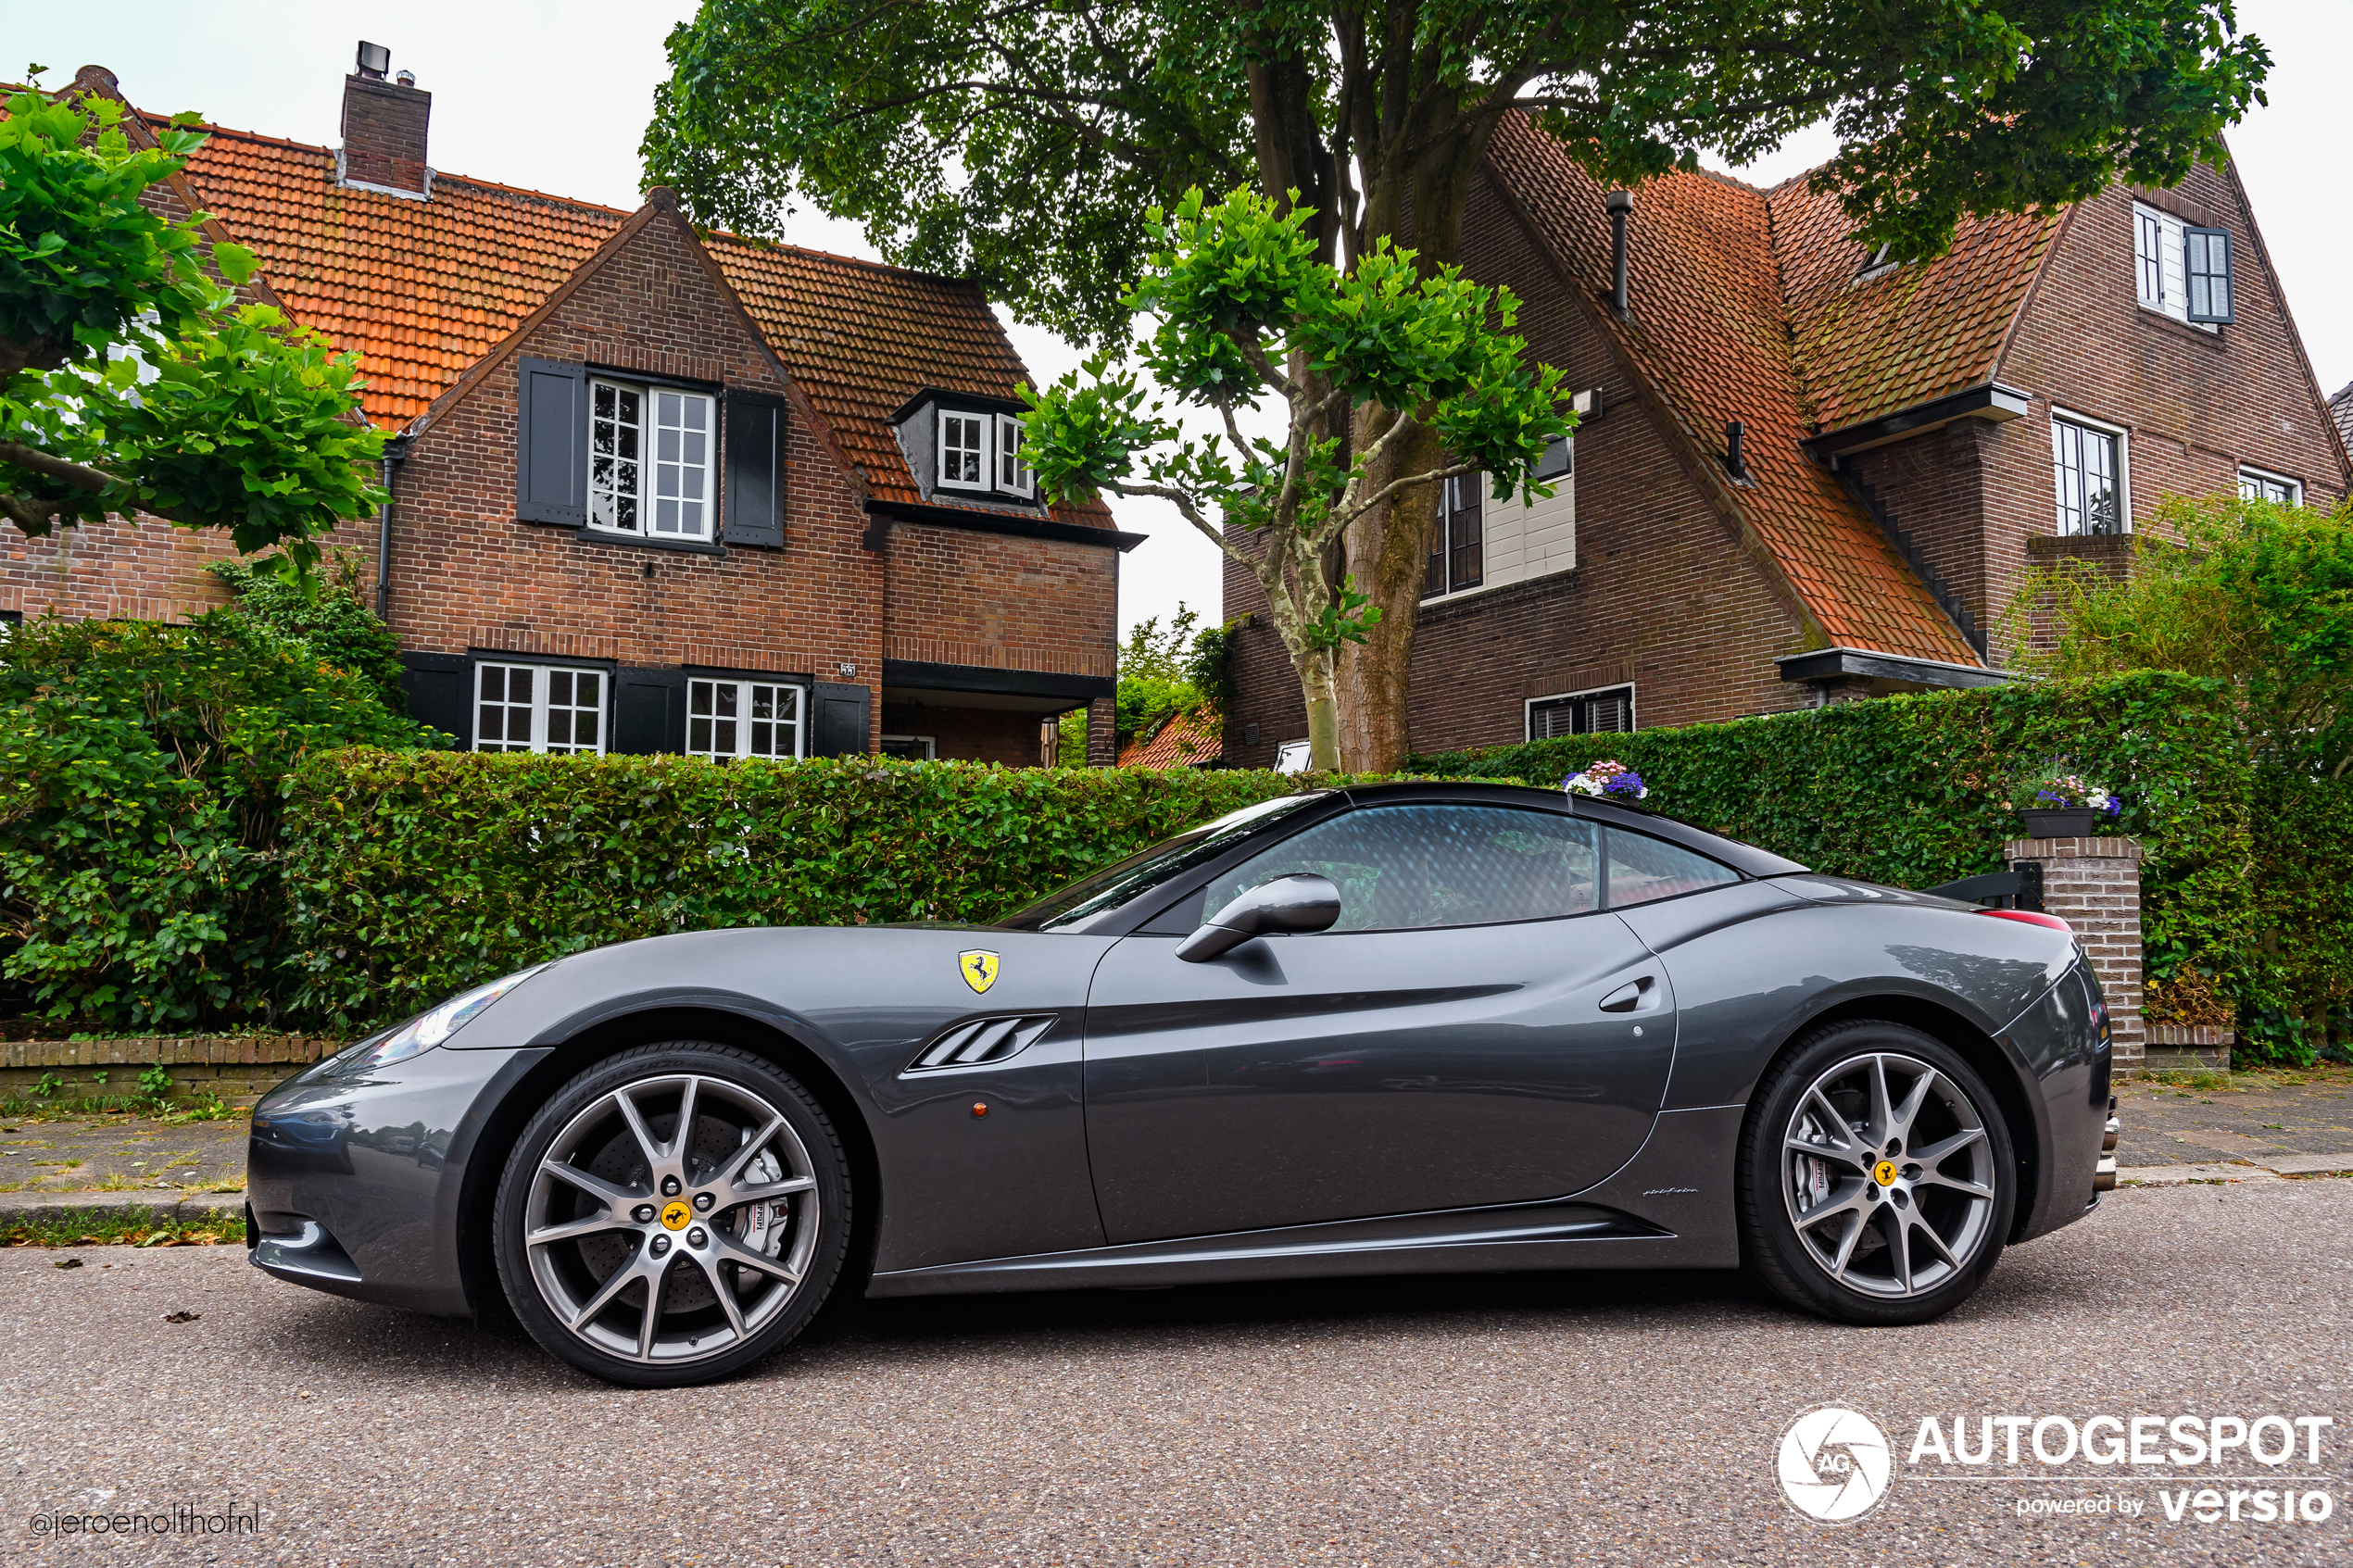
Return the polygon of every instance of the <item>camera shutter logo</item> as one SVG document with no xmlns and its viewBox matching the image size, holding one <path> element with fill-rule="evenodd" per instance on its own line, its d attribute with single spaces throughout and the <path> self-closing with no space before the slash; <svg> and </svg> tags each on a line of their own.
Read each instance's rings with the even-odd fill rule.
<svg viewBox="0 0 2353 1568">
<path fill-rule="evenodd" d="M 1778 1475 L 1790 1502 L 1808 1517 L 1823 1523 L 1841 1524 L 1860 1516 L 1878 1502 L 1889 1485 L 1893 1461 L 1885 1436 L 1872 1421 L 1852 1411 L 1831 1405 L 1806 1412 L 1786 1431 L 1778 1451 Z"/>
</svg>

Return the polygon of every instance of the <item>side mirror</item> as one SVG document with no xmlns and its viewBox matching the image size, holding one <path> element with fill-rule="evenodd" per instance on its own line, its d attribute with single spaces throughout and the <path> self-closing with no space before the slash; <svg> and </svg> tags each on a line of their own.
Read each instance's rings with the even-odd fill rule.
<svg viewBox="0 0 2353 1568">
<path fill-rule="evenodd" d="M 1305 934 L 1325 931 L 1336 922 L 1341 911 L 1340 892 L 1327 877 L 1302 873 L 1281 877 L 1249 889 L 1216 912 L 1180 944 L 1176 955 L 1185 961 L 1201 962 L 1209 960 L 1254 937 L 1277 933 Z"/>
</svg>

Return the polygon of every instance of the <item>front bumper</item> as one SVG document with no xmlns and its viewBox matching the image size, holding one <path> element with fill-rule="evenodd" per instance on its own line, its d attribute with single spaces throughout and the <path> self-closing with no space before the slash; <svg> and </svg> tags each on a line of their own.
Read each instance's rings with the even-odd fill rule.
<svg viewBox="0 0 2353 1568">
<path fill-rule="evenodd" d="M 544 1048 L 467 1050 L 444 1046 L 362 1076 L 336 1071 L 333 1060 L 300 1074 L 266 1096 L 255 1108 L 248 1148 L 248 1197 L 255 1236 L 249 1261 L 272 1276 L 332 1293 L 440 1315 L 469 1316 L 462 1231 L 478 1176 L 472 1159 L 509 1087 L 547 1053 Z"/>
</svg>

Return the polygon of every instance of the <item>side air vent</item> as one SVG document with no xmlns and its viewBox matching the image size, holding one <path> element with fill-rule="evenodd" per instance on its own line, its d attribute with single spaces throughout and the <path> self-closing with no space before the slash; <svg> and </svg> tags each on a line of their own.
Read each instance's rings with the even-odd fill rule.
<svg viewBox="0 0 2353 1568">
<path fill-rule="evenodd" d="M 1055 1021 L 1054 1015 L 1029 1016 L 977 1020 L 956 1025 L 925 1047 L 907 1069 L 911 1072 L 995 1063 L 1012 1058 L 1044 1035 Z"/>
</svg>

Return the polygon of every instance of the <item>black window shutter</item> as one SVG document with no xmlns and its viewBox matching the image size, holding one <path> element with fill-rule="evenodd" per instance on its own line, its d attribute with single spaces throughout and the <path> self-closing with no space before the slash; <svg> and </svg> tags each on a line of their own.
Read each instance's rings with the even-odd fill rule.
<svg viewBox="0 0 2353 1568">
<path fill-rule="evenodd" d="M 521 357 L 518 369 L 517 445 L 517 519 L 522 521 L 582 527 L 585 522 L 586 452 L 588 418 L 586 372 L 583 366 Z"/>
<path fill-rule="evenodd" d="M 2197 323 L 2229 323 L 2234 321 L 2234 309 L 2230 232 L 2226 230 L 2211 228 L 2187 228 L 2183 229 L 2187 294 L 2187 320 Z"/>
<path fill-rule="evenodd" d="M 683 753 L 685 742 L 686 673 L 683 670 L 622 668 L 615 675 L 616 704 L 610 751 L 621 754 Z"/>
<path fill-rule="evenodd" d="M 868 751 L 870 691 L 865 685 L 819 682 L 814 685 L 814 717 L 806 755 L 816 757 L 865 755 Z"/>
<path fill-rule="evenodd" d="M 772 396 L 731 390 L 726 395 L 724 538 L 728 545 L 774 548 L 783 547 L 786 485 L 786 409 L 782 401 Z"/>
<path fill-rule="evenodd" d="M 454 736 L 461 747 L 470 744 L 471 676 L 465 656 L 405 651 L 400 656 L 403 670 L 401 682 L 409 717 Z"/>
</svg>

